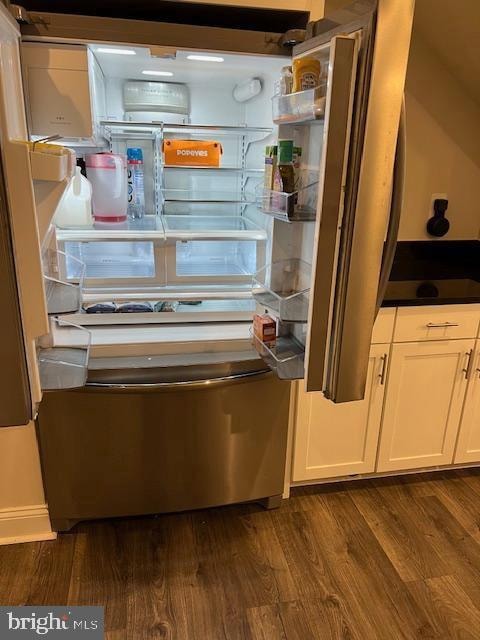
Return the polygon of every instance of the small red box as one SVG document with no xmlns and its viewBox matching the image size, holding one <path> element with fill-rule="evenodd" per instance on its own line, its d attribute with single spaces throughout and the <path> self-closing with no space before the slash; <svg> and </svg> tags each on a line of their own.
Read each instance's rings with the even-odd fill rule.
<svg viewBox="0 0 480 640">
<path fill-rule="evenodd" d="M 274 319 L 267 314 L 261 315 L 256 313 L 253 318 L 253 333 L 260 341 L 269 346 L 275 345 L 276 339 L 276 323 Z"/>
</svg>

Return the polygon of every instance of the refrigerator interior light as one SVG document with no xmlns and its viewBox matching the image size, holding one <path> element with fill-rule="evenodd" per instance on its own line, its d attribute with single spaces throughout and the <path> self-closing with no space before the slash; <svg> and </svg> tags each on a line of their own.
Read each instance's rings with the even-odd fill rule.
<svg viewBox="0 0 480 640">
<path fill-rule="evenodd" d="M 131 49 L 109 48 L 97 48 L 96 51 L 98 53 L 102 53 L 120 55 L 136 55 L 136 51 L 135 51 Z"/>
<path fill-rule="evenodd" d="M 142 73 L 143 75 L 160 76 L 165 77 L 169 77 L 173 76 L 173 73 L 169 71 L 146 70 L 143 70 Z"/>
<path fill-rule="evenodd" d="M 189 60 L 208 62 L 217 62 L 219 63 L 224 62 L 224 58 L 217 56 L 203 55 L 191 54 L 187 56 L 188 61 Z"/>
</svg>

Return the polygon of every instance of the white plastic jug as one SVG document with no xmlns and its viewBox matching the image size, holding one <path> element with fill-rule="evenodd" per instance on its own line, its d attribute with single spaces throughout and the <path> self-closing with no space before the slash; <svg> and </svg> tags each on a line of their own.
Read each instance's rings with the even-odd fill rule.
<svg viewBox="0 0 480 640">
<path fill-rule="evenodd" d="M 86 155 L 86 169 L 88 178 L 91 182 L 93 191 L 92 200 L 92 205 L 95 222 L 104 223 L 124 223 L 127 218 L 127 185 L 126 158 L 122 155 L 109 153 Z"/>
<path fill-rule="evenodd" d="M 80 167 L 77 166 L 74 175 L 70 181 L 58 206 L 54 218 L 54 223 L 57 227 L 66 229 L 79 228 L 91 228 L 93 224 L 91 199 L 92 201 L 92 187 L 90 183 L 81 173 Z"/>
</svg>

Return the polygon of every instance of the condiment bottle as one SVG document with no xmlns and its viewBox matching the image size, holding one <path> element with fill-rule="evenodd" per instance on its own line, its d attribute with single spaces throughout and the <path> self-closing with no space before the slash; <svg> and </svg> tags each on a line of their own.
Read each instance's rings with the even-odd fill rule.
<svg viewBox="0 0 480 640">
<path fill-rule="evenodd" d="M 319 60 L 309 56 L 304 57 L 293 60 L 293 92 L 305 91 L 316 87 L 320 85 L 321 64 Z"/>
</svg>

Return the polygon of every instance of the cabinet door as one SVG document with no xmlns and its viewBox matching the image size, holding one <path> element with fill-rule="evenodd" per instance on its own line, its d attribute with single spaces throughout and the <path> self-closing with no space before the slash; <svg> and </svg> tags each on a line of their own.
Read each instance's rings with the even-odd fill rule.
<svg viewBox="0 0 480 640">
<path fill-rule="evenodd" d="M 374 471 L 383 400 L 389 343 L 371 346 L 365 400 L 336 404 L 326 399 L 321 392 L 306 393 L 303 389 L 303 385 L 298 385 L 296 425 L 292 481 L 312 480 Z"/>
<path fill-rule="evenodd" d="M 393 345 L 379 451 L 377 471 L 386 471 L 427 467 L 451 463 L 467 384 L 467 369 L 475 340 L 446 340 Z"/>
<path fill-rule="evenodd" d="M 470 378 L 465 401 L 454 461 L 455 463 L 476 462 L 480 461 L 480 340 L 476 342 L 476 347 L 471 369 Z"/>
</svg>

